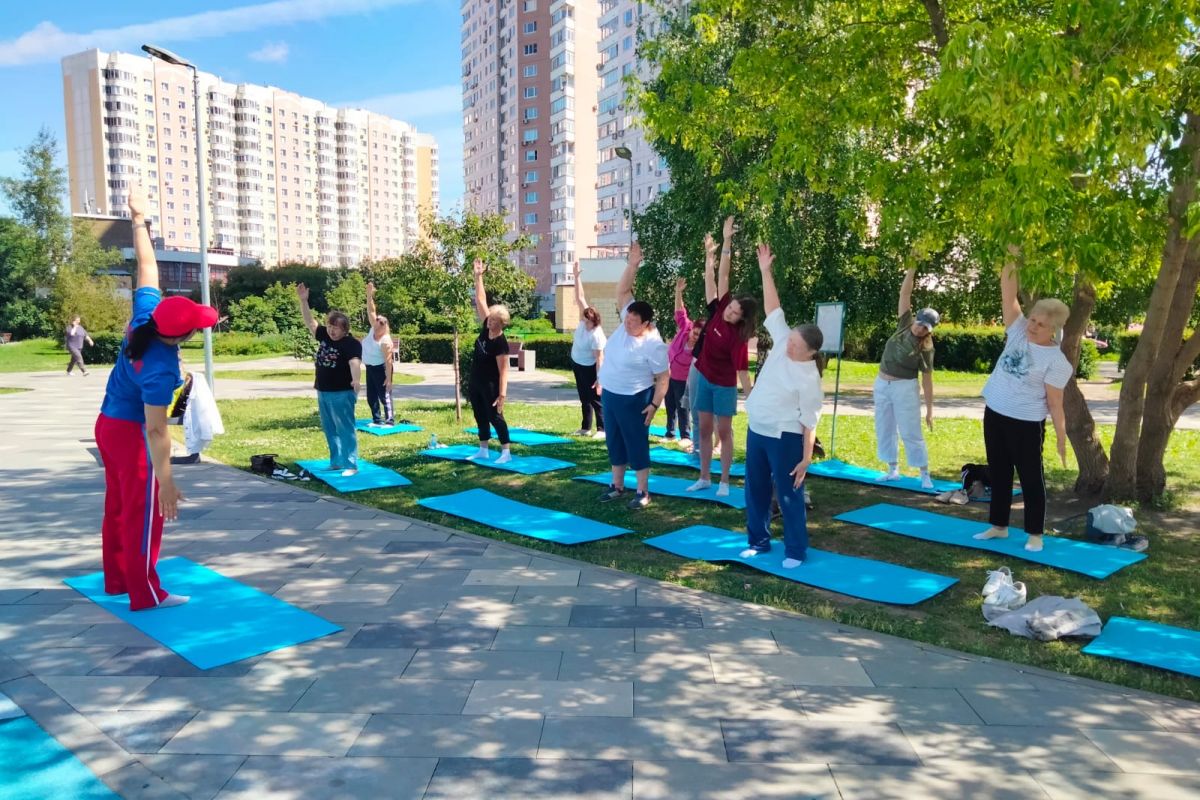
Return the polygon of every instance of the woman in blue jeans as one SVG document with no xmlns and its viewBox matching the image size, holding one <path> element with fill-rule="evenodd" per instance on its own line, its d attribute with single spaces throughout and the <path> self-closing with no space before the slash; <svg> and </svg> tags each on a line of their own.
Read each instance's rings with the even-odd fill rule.
<svg viewBox="0 0 1200 800">
<path fill-rule="evenodd" d="M 799 567 L 805 559 L 808 541 L 804 486 L 807 470 L 811 463 L 822 402 L 820 349 L 823 343 L 822 331 L 815 325 L 807 324 L 792 330 L 785 320 L 772 275 L 773 255 L 768 245 L 759 244 L 758 259 L 762 278 L 765 325 L 772 338 L 773 345 L 746 404 L 749 431 L 747 436 L 745 489 L 747 517 L 748 547 L 740 556 L 750 558 L 771 549 L 772 489 L 777 497 L 784 521 L 785 556 L 781 565 L 787 569 Z"/>
<path fill-rule="evenodd" d="M 357 435 L 355 425 L 355 409 L 360 383 L 362 344 L 350 334 L 348 317 L 343 312 L 331 311 L 327 316 L 326 325 L 318 325 L 313 318 L 308 302 L 309 290 L 302 282 L 296 288 L 305 324 L 319 343 L 315 358 L 315 385 L 321 422 L 330 452 L 330 470 L 338 470 L 345 478 L 356 474 L 358 467 Z"/>
</svg>

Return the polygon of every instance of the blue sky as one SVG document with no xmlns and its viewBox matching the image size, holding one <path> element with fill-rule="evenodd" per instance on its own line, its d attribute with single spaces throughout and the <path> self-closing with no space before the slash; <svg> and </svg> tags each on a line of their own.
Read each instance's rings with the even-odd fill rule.
<svg viewBox="0 0 1200 800">
<path fill-rule="evenodd" d="M 230 81 L 274 85 L 336 105 L 364 107 L 407 121 L 436 137 L 440 146 L 442 210 L 449 210 L 462 196 L 462 157 L 459 2 L 452 0 L 175 0 L 169 3 L 96 2 L 92 0 L 46 0 L 36 3 L 7 3 L 0 27 L 0 100 L 6 112 L 0 130 L 0 176 L 19 173 L 18 150 L 28 144 L 42 125 L 48 126 L 64 144 L 64 120 L 60 58 L 91 47 L 136 53 L 145 41 L 170 49 Z"/>
</svg>

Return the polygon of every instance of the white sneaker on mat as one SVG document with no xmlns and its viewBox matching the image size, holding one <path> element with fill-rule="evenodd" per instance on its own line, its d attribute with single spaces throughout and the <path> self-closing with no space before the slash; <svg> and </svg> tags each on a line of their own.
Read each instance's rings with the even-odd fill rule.
<svg viewBox="0 0 1200 800">
<path fill-rule="evenodd" d="M 699 479 L 687 488 L 686 491 L 690 492 L 703 491 L 711 488 L 712 484 L 711 480 L 703 479 Z"/>
<path fill-rule="evenodd" d="M 785 569 L 792 569 L 802 565 L 804 561 L 790 558 L 786 558 L 781 562 L 781 566 Z"/>
<path fill-rule="evenodd" d="M 358 468 L 349 468 L 344 470 L 340 474 L 341 477 L 346 478 L 352 477 L 358 474 Z"/>
<path fill-rule="evenodd" d="M 157 607 L 158 608 L 166 608 L 180 606 L 189 602 L 191 596 L 168 594 L 167 598 L 161 601 Z"/>
</svg>

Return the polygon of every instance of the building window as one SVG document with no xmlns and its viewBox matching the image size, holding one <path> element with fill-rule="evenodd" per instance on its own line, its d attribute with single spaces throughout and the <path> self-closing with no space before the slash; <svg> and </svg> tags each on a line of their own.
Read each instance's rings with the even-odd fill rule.
<svg viewBox="0 0 1200 800">
<path fill-rule="evenodd" d="M 539 176 L 538 171 L 534 170 L 530 170 L 526 172 L 525 179 L 525 183 L 534 183 L 538 181 Z"/>
<path fill-rule="evenodd" d="M 536 204 L 538 201 L 538 192 L 534 191 L 530 191 L 525 194 L 524 202 L 527 204 Z"/>
<path fill-rule="evenodd" d="M 537 21 L 530 21 L 523 24 L 523 33 L 527 34 L 531 34 L 536 32 L 537 28 Z"/>
<path fill-rule="evenodd" d="M 531 99 L 537 97 L 537 86 L 529 86 L 524 88 L 523 95 L 525 99 Z"/>
<path fill-rule="evenodd" d="M 533 149 L 525 151 L 525 160 L 528 162 L 535 162 L 537 159 L 537 150 Z"/>
<path fill-rule="evenodd" d="M 535 211 L 524 215 L 524 224 L 528 225 L 532 225 L 537 224 L 538 220 L 538 215 Z"/>
<path fill-rule="evenodd" d="M 536 11 L 537 7 L 537 0 L 524 0 L 523 7 L 523 12 L 529 12 Z"/>
<path fill-rule="evenodd" d="M 529 121 L 538 118 L 538 107 L 530 107 L 525 109 L 524 114 L 524 120 Z"/>
<path fill-rule="evenodd" d="M 525 55 L 532 55 L 538 53 L 538 46 L 535 42 L 531 44 L 526 44 L 523 49 Z"/>
<path fill-rule="evenodd" d="M 538 137 L 538 132 L 536 128 L 532 128 L 524 130 L 522 140 L 527 143 L 536 141 Z"/>
<path fill-rule="evenodd" d="M 526 65 L 523 69 L 523 77 L 535 77 L 538 73 L 537 69 L 537 65 Z"/>
</svg>

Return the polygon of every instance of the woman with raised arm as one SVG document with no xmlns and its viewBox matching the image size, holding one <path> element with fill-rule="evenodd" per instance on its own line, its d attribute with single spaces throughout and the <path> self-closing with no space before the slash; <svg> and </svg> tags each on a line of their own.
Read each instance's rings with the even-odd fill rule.
<svg viewBox="0 0 1200 800">
<path fill-rule="evenodd" d="M 630 247 L 627 265 L 617 284 L 616 297 L 620 310 L 621 324 L 608 340 L 599 376 L 603 389 L 602 400 L 607 427 L 606 442 L 612 473 L 612 482 L 599 498 L 603 503 L 618 498 L 624 493 L 626 470 L 633 469 L 636 473 L 636 494 L 627 505 L 634 509 L 645 508 L 651 502 L 648 491 L 649 469 L 649 427 L 666 394 L 669 374 L 667 348 L 653 324 L 654 311 L 647 302 L 635 300 L 632 289 L 642 257 L 640 245 L 636 240 Z"/>
<path fill-rule="evenodd" d="M 758 259 L 762 278 L 765 325 L 774 342 L 746 404 L 748 423 L 745 484 L 748 548 L 740 554 L 745 559 L 771 550 L 772 490 L 778 500 L 784 523 L 785 556 L 781 565 L 788 570 L 802 565 L 808 544 L 804 481 L 811 462 L 823 400 L 821 384 L 822 363 L 819 353 L 824 338 L 819 326 L 808 324 L 790 329 L 781 308 L 772 273 L 774 257 L 767 243 L 758 245 Z"/>
<path fill-rule="evenodd" d="M 898 307 L 898 328 L 886 343 L 874 387 L 874 414 L 878 458 L 887 465 L 887 472 L 877 480 L 884 481 L 900 480 L 897 434 L 904 443 L 906 458 L 910 466 L 919 468 L 922 488 L 933 488 L 929 468 L 929 460 L 920 417 L 920 396 L 917 379 L 920 374 L 926 408 L 925 421 L 931 431 L 933 427 L 933 364 L 934 350 L 932 332 L 941 317 L 933 308 L 924 308 L 913 314 L 911 301 L 916 271 L 915 265 L 907 270 L 901 288 Z"/>
<path fill-rule="evenodd" d="M 372 415 L 371 427 L 391 426 L 395 424 L 392 395 L 393 377 L 393 354 L 394 345 L 390 335 L 390 325 L 387 317 L 376 313 L 375 299 L 376 289 L 372 281 L 366 287 L 367 319 L 371 329 L 361 341 L 363 363 L 366 367 L 367 399 Z"/>
<path fill-rule="evenodd" d="M 667 417 L 664 438 L 669 441 L 675 440 L 675 426 L 677 421 L 679 432 L 680 444 L 690 445 L 691 428 L 686 403 L 687 383 L 693 360 L 692 351 L 702 329 L 702 322 L 698 327 L 689 317 L 682 297 L 686 284 L 684 277 L 676 280 L 674 314 L 676 332 L 668 348 L 670 371 L 668 390 L 665 401 Z"/>
<path fill-rule="evenodd" d="M 575 435 L 603 437 L 605 433 L 604 420 L 600 396 L 602 388 L 598 380 L 598 372 L 603 360 L 603 353 L 607 340 L 602 326 L 601 317 L 597 309 L 587 303 L 583 284 L 580 263 L 576 261 L 573 268 L 575 301 L 578 308 L 580 320 L 575 330 L 571 353 L 572 366 L 582 411 L 582 425 Z M 595 420 L 595 433 L 593 433 L 593 416 Z"/>
<path fill-rule="evenodd" d="M 1064 468 L 1066 464 L 1066 437 L 1063 399 L 1065 387 L 1074 374 L 1074 369 L 1055 341 L 1069 316 L 1069 307 L 1060 300 L 1049 298 L 1036 301 L 1026 318 L 1019 302 L 1018 248 L 1009 246 L 1010 259 L 1004 265 L 1001 278 L 1003 320 L 1006 328 L 1006 345 L 982 392 L 985 401 L 984 438 L 991 485 L 989 518 L 992 528 L 975 535 L 975 539 L 1007 538 L 1010 518 L 1014 467 L 1021 483 L 1024 509 L 1024 531 L 1029 535 L 1024 549 L 1035 552 L 1043 549 L 1046 497 L 1042 458 L 1047 414 L 1052 419 L 1057 439 L 1057 451 Z"/>
<path fill-rule="evenodd" d="M 95 429 L 95 439 L 103 461 L 106 486 L 102 535 L 104 590 L 109 595 L 128 594 L 132 612 L 184 604 L 190 598 L 171 594 L 161 586 L 156 568 L 165 520 L 175 520 L 182 496 L 173 479 L 170 460 L 171 440 L 167 427 L 168 411 L 177 388 L 182 385 L 179 346 L 197 331 L 217 323 L 217 311 L 180 295 L 162 299 L 154 247 L 146 223 L 147 201 L 140 185 L 130 190 L 129 205 L 137 264 L 137 284 L 133 295 L 132 316 L 121 345 L 121 353 L 109 377 Z"/>
<path fill-rule="evenodd" d="M 697 491 L 711 487 L 712 435 L 715 426 L 720 443 L 721 476 L 717 496 L 727 496 L 734 449 L 733 444 L 732 419 L 736 415 L 738 396 L 737 385 L 740 380 L 744 392 L 748 397 L 751 389 L 748 367 L 748 343 L 756 328 L 757 301 L 749 297 L 735 298 L 728 292 L 732 241 L 735 230 L 734 219 L 731 215 L 725 220 L 719 270 L 715 282 L 712 275 L 711 260 L 706 260 L 705 281 L 709 315 L 704 332 L 699 342 L 696 365 L 698 374 L 693 408 L 699 414 L 700 458 L 700 477 L 688 490 Z"/>
<path fill-rule="evenodd" d="M 329 471 L 340 471 L 343 476 L 349 477 L 357 473 L 358 448 L 355 415 L 355 410 L 359 389 L 363 349 L 361 342 L 351 335 L 349 318 L 344 312 L 330 311 L 327 315 L 325 325 L 317 325 L 308 303 L 310 290 L 301 282 L 296 287 L 304 322 L 319 344 L 314 358 L 315 372 L 314 386 L 317 392 L 320 419 L 330 453 Z"/>
<path fill-rule="evenodd" d="M 468 394 L 478 429 L 479 451 L 472 458 L 490 459 L 489 443 L 493 426 L 500 441 L 502 451 L 495 463 L 511 462 L 509 430 L 503 412 L 507 391 L 509 363 L 509 347 L 504 331 L 511 318 L 506 306 L 498 304 L 488 307 L 483 280 L 487 267 L 480 258 L 473 261 L 476 312 L 482 325 L 474 345 L 472 364 L 468 384 Z"/>
</svg>

